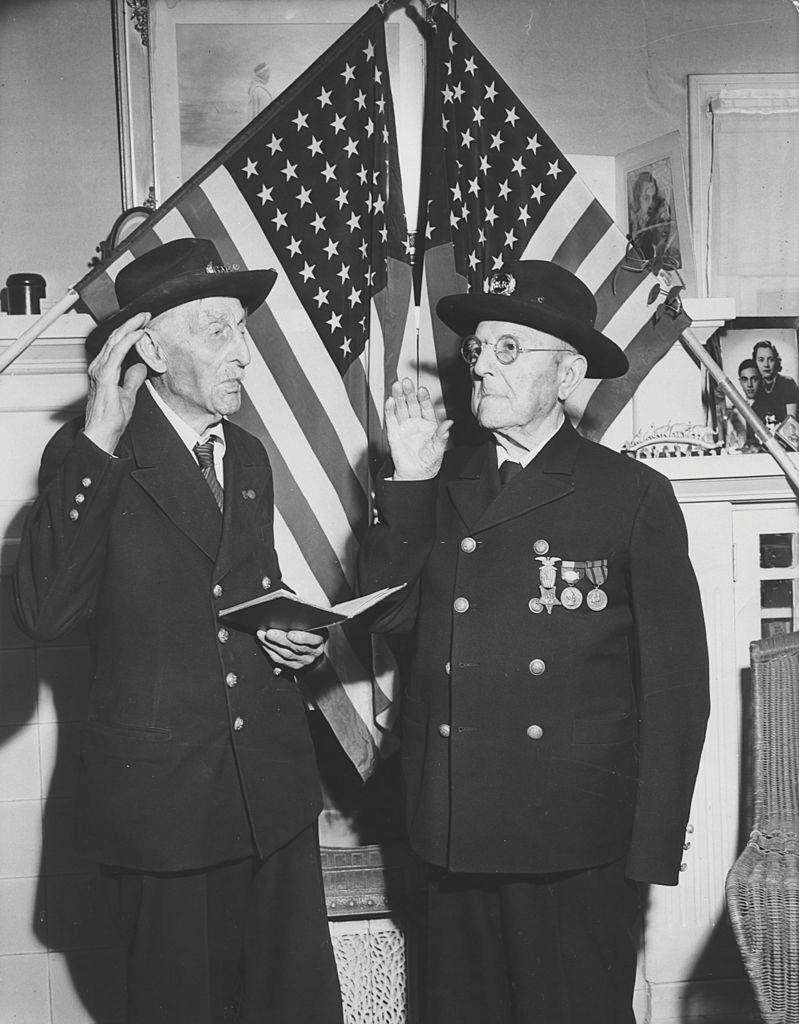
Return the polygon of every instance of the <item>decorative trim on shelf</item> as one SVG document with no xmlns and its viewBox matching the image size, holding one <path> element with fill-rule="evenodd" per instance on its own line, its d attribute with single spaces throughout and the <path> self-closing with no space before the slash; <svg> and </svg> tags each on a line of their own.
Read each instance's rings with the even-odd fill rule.
<svg viewBox="0 0 799 1024">
<path fill-rule="evenodd" d="M 622 446 L 621 452 L 637 459 L 695 456 L 718 455 L 724 447 L 717 438 L 713 429 L 706 425 L 682 424 L 669 423 L 659 427 L 651 426 L 647 429 L 638 431 L 633 438 Z"/>
</svg>

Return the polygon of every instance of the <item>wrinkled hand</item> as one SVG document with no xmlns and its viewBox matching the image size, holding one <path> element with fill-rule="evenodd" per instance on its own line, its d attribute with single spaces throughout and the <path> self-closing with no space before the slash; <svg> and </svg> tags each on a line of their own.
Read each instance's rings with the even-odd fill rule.
<svg viewBox="0 0 799 1024">
<path fill-rule="evenodd" d="M 280 666 L 293 670 L 298 670 L 310 665 L 322 655 L 324 649 L 325 637 L 317 634 L 298 630 L 285 631 L 277 629 L 257 631 L 257 638 L 273 662 Z"/>
<path fill-rule="evenodd" d="M 401 381 L 395 381 L 391 389 L 391 396 L 385 402 L 385 418 L 388 440 L 395 469 L 394 478 L 398 480 L 417 480 L 430 479 L 436 476 L 441 466 L 452 421 L 444 420 L 439 422 L 427 389 L 421 386 L 417 391 L 411 379 L 405 378 Z"/>
<path fill-rule="evenodd" d="M 150 319 L 150 313 L 143 312 L 129 319 L 112 333 L 88 368 L 89 388 L 84 433 L 99 447 L 110 454 L 113 453 L 129 422 L 135 405 L 136 395 L 146 377 L 147 369 L 144 364 L 138 363 L 128 369 L 120 384 L 120 373 L 122 364 L 130 349 L 144 336 L 146 326 Z"/>
</svg>

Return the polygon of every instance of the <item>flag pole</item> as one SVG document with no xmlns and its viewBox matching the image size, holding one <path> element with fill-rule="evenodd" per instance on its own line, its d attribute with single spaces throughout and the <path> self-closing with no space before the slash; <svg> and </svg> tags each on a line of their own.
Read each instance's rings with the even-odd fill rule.
<svg viewBox="0 0 799 1024">
<path fill-rule="evenodd" d="M 4 353 L 0 354 L 0 374 L 16 359 L 52 324 L 63 314 L 75 305 L 79 297 L 78 292 L 70 287 L 65 295 L 35 321 Z"/>
<path fill-rule="evenodd" d="M 779 465 L 795 492 L 799 495 L 799 469 L 759 417 L 748 404 L 742 395 L 719 365 L 714 361 L 691 328 L 685 328 L 680 336 L 683 343 L 709 372 L 731 403 L 741 414 L 760 442 L 773 457 Z"/>
</svg>

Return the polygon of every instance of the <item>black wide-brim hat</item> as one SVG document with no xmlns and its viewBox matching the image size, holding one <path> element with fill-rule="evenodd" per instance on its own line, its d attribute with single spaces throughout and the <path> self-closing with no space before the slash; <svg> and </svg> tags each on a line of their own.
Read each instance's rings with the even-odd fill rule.
<svg viewBox="0 0 799 1024">
<path fill-rule="evenodd" d="M 183 238 L 164 243 L 132 261 L 120 270 L 115 281 L 115 292 L 120 309 L 97 325 L 86 340 L 87 354 L 92 360 L 114 329 L 136 314 L 147 311 L 154 317 L 170 309 L 196 299 L 217 296 L 238 298 L 249 315 L 264 301 L 278 277 L 274 270 L 240 270 L 236 264 L 225 266 L 215 246 L 210 240 L 201 238 Z"/>
<path fill-rule="evenodd" d="M 560 266 L 546 261 L 528 260 L 509 264 L 486 279 L 483 292 L 449 295 L 439 300 L 436 309 L 438 315 L 445 324 L 461 336 L 473 333 L 481 321 L 502 321 L 520 324 L 547 333 L 572 345 L 588 362 L 586 376 L 593 378 L 613 378 L 625 375 L 630 365 L 620 346 L 594 328 L 597 310 L 596 302 L 589 288 L 573 274 Z"/>
</svg>

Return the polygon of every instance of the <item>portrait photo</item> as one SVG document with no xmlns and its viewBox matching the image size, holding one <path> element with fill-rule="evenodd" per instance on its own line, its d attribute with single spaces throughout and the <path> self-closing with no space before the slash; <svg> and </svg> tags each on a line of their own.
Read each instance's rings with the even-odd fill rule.
<svg viewBox="0 0 799 1024">
<path fill-rule="evenodd" d="M 679 132 L 672 133 L 621 154 L 616 157 L 617 218 L 631 244 L 633 258 L 661 265 L 663 272 L 669 275 L 669 284 L 679 283 L 680 278 L 689 295 L 695 288 L 694 263 L 688 214 L 687 199 Z"/>
<path fill-rule="evenodd" d="M 799 357 L 795 319 L 788 317 L 740 317 L 730 321 L 720 333 L 719 340 L 722 365 L 725 372 L 755 412 L 772 432 L 789 416 L 796 416 L 799 403 Z M 788 430 L 782 437 L 792 449 L 795 432 Z"/>
</svg>

